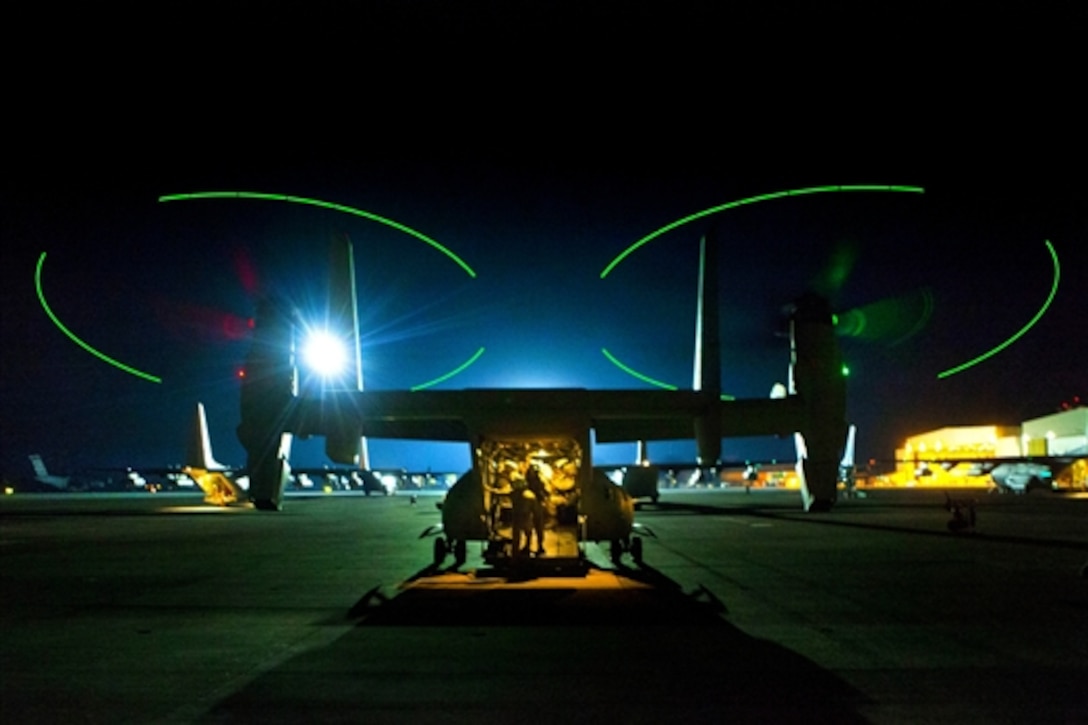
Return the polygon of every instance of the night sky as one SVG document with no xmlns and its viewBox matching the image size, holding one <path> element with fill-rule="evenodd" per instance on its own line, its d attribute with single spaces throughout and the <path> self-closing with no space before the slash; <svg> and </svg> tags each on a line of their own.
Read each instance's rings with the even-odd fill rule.
<svg viewBox="0 0 1088 725">
<path fill-rule="evenodd" d="M 638 5 L 633 17 L 605 13 L 559 16 L 532 2 L 526 14 L 495 19 L 479 8 L 470 18 L 383 10 L 356 36 L 341 28 L 326 42 L 277 43 L 287 33 L 234 43 L 230 23 L 199 27 L 204 51 L 140 38 L 102 45 L 49 95 L 32 78 L 16 83 L 17 131 L 7 138 L 3 194 L 3 291 L 0 455 L 4 472 L 25 473 L 27 453 L 40 452 L 53 468 L 180 463 L 187 425 L 197 400 L 207 406 L 217 458 L 239 465 L 237 373 L 249 346 L 246 323 L 258 293 L 274 290 L 315 311 L 322 295 L 329 234 L 346 231 L 355 243 L 367 388 L 396 389 L 425 383 L 486 348 L 477 363 L 439 387 L 647 387 L 607 361 L 600 348 L 656 380 L 690 386 L 698 237 L 714 224 L 722 242 L 723 390 L 739 397 L 761 397 L 785 377 L 788 358 L 781 307 L 809 288 L 827 291 L 840 311 L 892 297 L 905 318 L 874 339 L 843 339 L 844 356 L 851 369 L 848 414 L 859 427 L 859 458 L 888 461 L 905 436 L 948 425 L 1020 423 L 1088 393 L 1084 348 L 1088 254 L 1084 137 L 1074 119 L 1075 33 L 1059 18 L 1039 19 L 1027 29 L 999 17 L 997 32 L 952 42 L 978 19 L 953 17 L 943 31 L 897 41 L 836 31 L 808 34 L 803 17 L 785 27 L 763 18 L 759 55 L 740 53 L 741 20 L 707 29 L 698 3 L 660 23 L 653 4 Z M 599 273 L 624 248 L 667 223 L 728 201 L 789 189 L 849 183 L 923 186 L 926 193 L 843 193 L 779 199 L 723 212 L 671 231 L 636 251 L 602 281 Z M 476 279 L 420 240 L 378 223 L 327 209 L 248 199 L 158 202 L 159 195 L 211 190 L 254 191 L 314 198 L 359 208 L 409 226 L 445 245 L 475 270 Z M 445 469 L 467 465 L 467 447 L 371 443 L 374 465 Z M 984 363 L 944 380 L 936 375 L 1001 343 L 1028 323 L 1048 298 L 1055 270 L 1046 239 L 1058 254 L 1062 278 L 1050 309 L 1020 340 Z M 35 270 L 43 251 L 42 289 L 55 315 L 88 345 L 163 382 L 149 382 L 102 363 L 63 335 L 44 313 L 35 291 Z M 724 442 L 726 459 L 789 457 L 791 441 L 749 439 Z M 322 463 L 320 441 L 296 445 L 295 463 Z M 135 72 L 134 55 L 165 74 L 157 86 Z M 661 444 L 655 458 L 689 458 L 694 446 Z M 924 302 L 932 307 L 924 327 L 904 339 Z M 904 18 L 871 16 L 868 22 L 887 32 Z M 634 446 L 609 446 L 603 456 L 625 461 Z M 655 44 L 662 37 L 686 40 L 680 53 Z M 426 47 L 428 65 L 405 62 Z M 846 277 L 828 281 L 836 258 Z M 529 28 L 549 39 L 522 43 Z"/>
</svg>

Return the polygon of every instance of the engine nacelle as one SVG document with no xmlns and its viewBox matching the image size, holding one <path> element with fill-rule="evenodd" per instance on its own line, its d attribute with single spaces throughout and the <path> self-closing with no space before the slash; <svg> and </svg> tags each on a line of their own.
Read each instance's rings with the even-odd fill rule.
<svg viewBox="0 0 1088 725">
<path fill-rule="evenodd" d="M 254 325 L 253 344 L 246 359 L 241 392 L 241 420 L 237 430 L 238 439 L 247 451 L 247 468 L 250 478 L 250 497 L 259 508 L 276 509 L 280 507 L 289 472 L 287 462 L 298 387 L 294 343 L 296 326 L 293 313 L 282 304 L 266 298 L 259 303 Z"/>
</svg>

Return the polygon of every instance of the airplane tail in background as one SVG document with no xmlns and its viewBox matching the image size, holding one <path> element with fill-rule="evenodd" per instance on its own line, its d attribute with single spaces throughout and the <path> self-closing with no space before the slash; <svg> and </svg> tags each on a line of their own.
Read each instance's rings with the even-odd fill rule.
<svg viewBox="0 0 1088 725">
<path fill-rule="evenodd" d="M 800 432 L 795 432 L 794 437 L 796 456 L 796 460 L 795 469 L 799 482 L 804 510 L 808 511 L 811 505 L 814 500 L 814 496 L 810 493 L 805 474 L 805 461 L 807 458 L 807 449 L 804 437 Z"/>
<path fill-rule="evenodd" d="M 49 478 L 49 473 L 40 455 L 38 454 L 31 454 L 29 457 L 36 477 L 43 478 Z"/>
<path fill-rule="evenodd" d="M 198 402 L 195 419 L 188 438 L 186 453 L 185 466 L 201 469 L 223 471 L 226 467 L 214 460 L 208 429 L 205 409 L 202 403 Z"/>
<path fill-rule="evenodd" d="M 844 449 L 843 457 L 840 463 L 840 470 L 848 469 L 853 470 L 855 466 L 855 448 L 856 426 L 852 424 L 848 426 L 847 440 Z"/>
<path fill-rule="evenodd" d="M 846 496 L 850 497 L 856 494 L 860 495 L 856 490 L 856 474 L 855 449 L 856 425 L 852 424 L 848 427 L 846 444 L 844 448 L 843 458 L 840 462 L 839 469 L 839 482 L 843 484 Z"/>
<path fill-rule="evenodd" d="M 227 468 L 214 459 L 208 429 L 205 410 L 203 404 L 198 402 L 195 417 L 188 441 L 184 471 L 205 493 L 205 503 L 223 506 L 237 503 L 245 500 L 245 491 L 227 475 Z"/>
<path fill-rule="evenodd" d="M 35 480 L 40 483 L 53 487 L 59 490 L 68 488 L 68 476 L 63 476 L 53 475 L 49 473 L 40 454 L 30 454 L 29 458 L 33 468 Z"/>
</svg>

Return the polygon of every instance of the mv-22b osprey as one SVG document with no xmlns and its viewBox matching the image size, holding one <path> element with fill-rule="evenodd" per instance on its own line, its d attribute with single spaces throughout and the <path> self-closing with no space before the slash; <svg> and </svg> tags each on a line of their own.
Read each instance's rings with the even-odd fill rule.
<svg viewBox="0 0 1088 725">
<path fill-rule="evenodd" d="M 346 390 L 300 391 L 292 346 L 299 323 L 290 311 L 268 299 L 259 305 L 242 387 L 239 438 L 248 453 L 249 494 L 258 509 L 279 510 L 289 473 L 287 458 L 291 436 L 325 435 L 327 455 L 335 462 L 365 466 L 365 438 L 384 438 L 466 442 L 474 465 L 451 487 L 441 508 L 442 535 L 435 544 L 436 563 L 450 551 L 459 564 L 465 560 L 467 541 L 483 541 L 485 559 L 503 560 L 527 552 L 541 559 L 579 557 L 585 542 L 609 542 L 614 561 L 627 551 L 639 561 L 642 543 L 633 535 L 634 504 L 627 492 L 591 464 L 591 430 L 597 442 L 695 439 L 700 465 L 711 467 L 719 461 L 723 436 L 795 435 L 804 509 L 824 512 L 836 501 L 840 454 L 846 437 L 845 382 L 829 304 L 821 297 L 808 294 L 795 302 L 790 320 L 789 385 L 784 395 L 765 399 L 723 400 L 721 396 L 716 247 L 712 236 L 701 241 L 694 386 L 691 390 L 484 389 L 396 391 L 363 390 L 359 361 L 359 335 L 352 244 L 345 236 L 333 237 L 329 319 L 342 324 L 355 368 L 355 381 Z"/>
</svg>

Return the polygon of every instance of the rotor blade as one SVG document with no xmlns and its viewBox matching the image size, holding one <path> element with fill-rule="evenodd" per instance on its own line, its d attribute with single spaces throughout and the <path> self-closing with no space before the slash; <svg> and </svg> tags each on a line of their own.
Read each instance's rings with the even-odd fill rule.
<svg viewBox="0 0 1088 725">
<path fill-rule="evenodd" d="M 852 240 L 840 240 L 834 246 L 829 257 L 810 282 L 809 286 L 810 290 L 829 300 L 834 304 L 851 273 L 858 257 L 858 244 Z"/>
<path fill-rule="evenodd" d="M 926 326 L 933 312 L 933 295 L 929 287 L 924 287 L 896 296 L 886 298 L 838 313 L 836 331 L 838 335 L 872 341 L 884 342 L 889 346 L 897 345 L 914 336 Z"/>
</svg>

